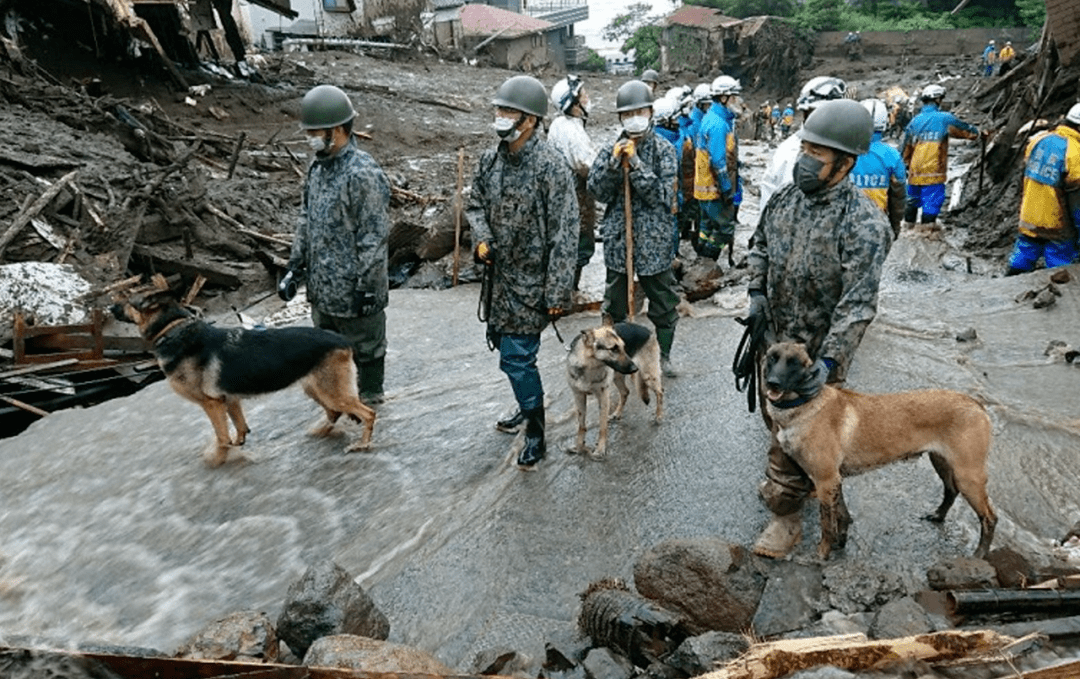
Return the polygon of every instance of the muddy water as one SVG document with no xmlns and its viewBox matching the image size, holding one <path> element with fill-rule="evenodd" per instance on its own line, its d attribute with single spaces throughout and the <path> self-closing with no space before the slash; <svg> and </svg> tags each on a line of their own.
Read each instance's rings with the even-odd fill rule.
<svg viewBox="0 0 1080 679">
<path fill-rule="evenodd" d="M 581 593 L 590 581 L 610 575 L 632 579 L 632 564 L 647 549 L 665 539 L 713 535 L 748 545 L 768 519 L 755 494 L 767 438 L 758 415 L 746 412 L 744 396 L 733 389 L 729 368 L 741 327 L 731 320 L 744 292 L 725 290 L 680 321 L 673 355 L 683 374 L 666 382 L 666 418 L 658 427 L 643 404 L 632 402 L 623 421 L 613 425 L 608 460 L 597 461 L 564 453 L 573 440 L 572 401 L 562 374 L 566 353 L 551 329 L 545 330 L 539 362 L 547 391 L 550 456 L 535 473 L 521 473 L 511 464 L 518 442 L 491 426 L 510 409 L 513 397 L 475 318 L 477 288 L 468 286 L 448 291 L 394 291 L 389 312 L 388 402 L 380 407 L 374 447 L 369 453 L 343 454 L 347 438 L 314 440 L 305 433 L 317 420 L 317 408 L 295 389 L 249 402 L 247 413 L 254 433 L 224 468 L 208 469 L 198 457 L 211 432 L 203 413 L 159 383 L 136 395 L 84 410 L 57 413 L 15 438 L 0 441 L 0 645 L 38 638 L 61 644 L 88 641 L 154 647 L 169 652 L 201 627 L 235 610 L 256 609 L 277 617 L 288 586 L 316 559 L 331 558 L 354 574 L 392 621 L 391 639 L 429 650 L 452 667 L 467 671 L 478 650 L 509 645 L 539 655 L 545 637 L 572 631 Z M 1053 308 L 1040 311 L 1014 301 L 1021 292 L 1043 285 L 1045 274 L 990 280 L 943 269 L 944 244 L 904 237 L 890 254 L 879 314 L 857 356 L 849 386 L 869 392 L 945 386 L 976 394 L 991 405 L 996 437 L 990 463 L 990 492 L 1001 519 L 996 546 L 1015 545 L 1053 559 L 1052 543 L 1080 514 L 1076 368 L 1042 355 L 1047 342 L 1075 334 L 1080 306 L 1073 282 Z M 854 521 L 844 559 L 898 572 L 913 592 L 925 586 L 925 569 L 938 559 L 970 553 L 979 535 L 975 514 L 961 501 L 940 529 L 918 519 L 940 501 L 940 484 L 926 459 L 851 478 L 844 490 Z M 564 339 L 599 321 L 595 314 L 581 314 L 558 323 Z M 817 535 L 816 512 L 807 510 L 800 559 L 810 554 Z M 979 341 L 958 344 L 956 334 L 974 327 Z M 601 272 L 592 268 L 586 284 L 597 286 Z M 743 247 L 751 226 L 743 224 L 737 237 Z"/>
</svg>

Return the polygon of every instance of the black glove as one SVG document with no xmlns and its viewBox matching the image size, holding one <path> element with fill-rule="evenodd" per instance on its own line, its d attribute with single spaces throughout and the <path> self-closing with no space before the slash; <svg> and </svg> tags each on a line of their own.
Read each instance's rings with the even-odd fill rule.
<svg viewBox="0 0 1080 679">
<path fill-rule="evenodd" d="M 288 302 L 294 298 L 297 292 L 298 282 L 299 277 L 293 269 L 289 269 L 279 282 L 277 289 L 278 295 L 283 301 Z"/>
<path fill-rule="evenodd" d="M 764 321 L 767 315 L 768 309 L 768 301 L 764 293 L 758 290 L 749 291 L 750 301 L 747 319 L 752 322 L 760 321 Z"/>
<path fill-rule="evenodd" d="M 369 316 L 379 311 L 376 297 L 374 293 L 365 291 L 355 291 L 353 295 L 352 311 L 355 316 Z"/>
</svg>

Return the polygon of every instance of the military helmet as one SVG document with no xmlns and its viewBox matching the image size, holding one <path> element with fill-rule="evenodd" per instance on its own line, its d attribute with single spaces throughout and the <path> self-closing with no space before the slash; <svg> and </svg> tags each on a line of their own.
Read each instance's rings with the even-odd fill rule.
<svg viewBox="0 0 1080 679">
<path fill-rule="evenodd" d="M 651 68 L 644 70 L 640 78 L 641 81 L 647 83 L 659 83 L 659 75 L 657 71 Z"/>
<path fill-rule="evenodd" d="M 827 76 L 818 76 L 807 82 L 802 89 L 797 101 L 798 109 L 802 111 L 811 111 L 820 103 L 824 101 L 839 99 L 844 97 L 847 89 L 846 82 L 838 78 Z"/>
<path fill-rule="evenodd" d="M 301 128 L 306 130 L 335 128 L 350 121 L 355 117 L 356 113 L 348 96 L 340 89 L 331 85 L 319 85 L 308 91 L 304 96 L 301 103 Z"/>
<path fill-rule="evenodd" d="M 544 87 L 540 81 L 533 77 L 525 75 L 519 75 L 507 79 L 499 88 L 492 102 L 494 106 L 513 109 L 542 118 L 547 114 L 548 97 Z"/>
<path fill-rule="evenodd" d="M 555 108 L 563 113 L 568 113 L 573 106 L 579 103 L 579 97 L 583 87 L 583 82 L 579 76 L 575 75 L 568 75 L 567 77 L 556 82 L 552 87 L 550 99 Z"/>
<path fill-rule="evenodd" d="M 737 94 L 741 91 L 741 87 L 738 81 L 733 77 L 726 75 L 722 75 L 713 80 L 710 87 L 712 96 L 717 96 Z"/>
<path fill-rule="evenodd" d="M 930 84 L 924 88 L 921 94 L 921 99 L 925 101 L 935 100 L 945 97 L 946 91 L 944 87 L 938 84 Z"/>
<path fill-rule="evenodd" d="M 616 112 L 621 113 L 627 111 L 631 111 L 646 107 L 652 106 L 653 102 L 653 98 L 651 90 L 647 84 L 639 80 L 632 80 L 625 83 L 618 89 L 616 97 Z"/>
<path fill-rule="evenodd" d="M 873 120 L 874 131 L 879 132 L 883 132 L 888 126 L 888 108 L 883 100 L 871 98 L 861 102 L 864 107 L 870 112 Z"/>
<path fill-rule="evenodd" d="M 1066 121 L 1072 124 L 1076 125 L 1080 125 L 1080 103 L 1073 105 L 1068 112 L 1065 118 Z"/>
<path fill-rule="evenodd" d="M 832 148 L 857 156 L 867 152 L 872 138 L 873 128 L 873 119 L 868 111 L 860 104 L 851 100 L 843 99 L 822 102 L 811 112 L 804 124 L 800 133 L 800 140 Z"/>
</svg>

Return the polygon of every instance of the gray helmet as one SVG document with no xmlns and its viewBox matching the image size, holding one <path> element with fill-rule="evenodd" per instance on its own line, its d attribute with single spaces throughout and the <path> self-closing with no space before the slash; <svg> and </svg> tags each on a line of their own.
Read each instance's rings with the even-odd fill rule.
<svg viewBox="0 0 1080 679">
<path fill-rule="evenodd" d="M 625 83 L 618 89 L 616 99 L 616 111 L 620 113 L 626 111 L 631 111 L 646 107 L 652 106 L 653 100 L 652 92 L 647 84 L 639 80 L 632 80 Z"/>
<path fill-rule="evenodd" d="M 646 69 L 642 74 L 640 78 L 641 81 L 647 83 L 659 83 L 659 75 L 657 71 L 653 69 Z"/>
<path fill-rule="evenodd" d="M 805 141 L 839 150 L 856 156 L 866 153 L 869 149 L 873 132 L 873 116 L 860 104 L 852 100 L 841 99 L 821 102 L 813 110 L 802 127 L 800 138 Z"/>
<path fill-rule="evenodd" d="M 519 75 L 507 79 L 499 88 L 492 102 L 494 106 L 513 109 L 542 118 L 547 114 L 548 97 L 545 89 L 541 82 L 535 78 L 525 75 Z"/>
<path fill-rule="evenodd" d="M 305 130 L 333 128 L 351 121 L 356 115 L 350 100 L 342 90 L 332 85 L 319 85 L 308 91 L 302 99 L 301 108 L 301 128 Z"/>
</svg>

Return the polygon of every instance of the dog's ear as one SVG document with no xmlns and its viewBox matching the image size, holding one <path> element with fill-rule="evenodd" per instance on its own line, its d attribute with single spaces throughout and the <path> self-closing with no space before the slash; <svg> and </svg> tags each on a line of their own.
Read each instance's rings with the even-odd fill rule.
<svg viewBox="0 0 1080 679">
<path fill-rule="evenodd" d="M 614 327 L 614 322 L 613 318 L 606 313 L 602 315 L 602 327 Z"/>
<path fill-rule="evenodd" d="M 594 345 L 594 335 L 592 330 L 587 329 L 581 331 L 582 338 L 583 342 L 587 347 L 592 348 Z"/>
</svg>

